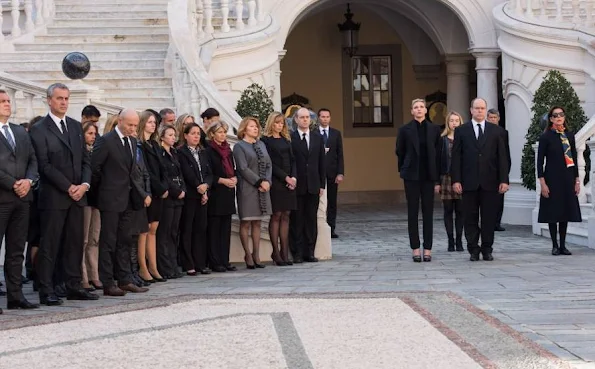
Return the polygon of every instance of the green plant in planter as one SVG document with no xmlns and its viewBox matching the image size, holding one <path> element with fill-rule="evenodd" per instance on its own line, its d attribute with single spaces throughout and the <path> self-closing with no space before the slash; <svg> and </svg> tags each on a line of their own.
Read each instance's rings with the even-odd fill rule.
<svg viewBox="0 0 595 369">
<path fill-rule="evenodd" d="M 553 106 L 560 106 L 564 108 L 566 112 L 566 125 L 571 132 L 576 133 L 584 126 L 588 119 L 580 104 L 580 101 L 570 82 L 557 70 L 550 70 L 546 75 L 541 84 L 534 95 L 532 110 L 533 116 L 531 124 L 525 137 L 526 141 L 523 149 L 523 153 L 521 165 L 521 174 L 523 186 L 531 190 L 536 190 L 535 175 L 535 153 L 532 145 L 536 143 L 543 132 L 544 128 L 540 122 Z M 588 147 L 585 151 L 586 169 L 588 175 L 590 166 Z M 584 181 L 589 181 L 587 176 Z"/>
<path fill-rule="evenodd" d="M 249 116 L 257 118 L 263 128 L 270 113 L 274 111 L 273 103 L 266 91 L 262 86 L 254 82 L 243 91 L 238 102 L 235 111 L 243 118 Z"/>
</svg>

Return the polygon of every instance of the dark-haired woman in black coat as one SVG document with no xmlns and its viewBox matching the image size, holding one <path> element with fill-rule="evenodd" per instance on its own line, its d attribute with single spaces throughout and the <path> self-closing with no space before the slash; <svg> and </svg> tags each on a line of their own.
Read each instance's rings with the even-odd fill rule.
<svg viewBox="0 0 595 369">
<path fill-rule="evenodd" d="M 552 255 L 571 255 L 570 251 L 565 247 L 565 241 L 568 222 L 581 222 L 582 220 L 578 198 L 580 190 L 580 182 L 577 163 L 577 153 L 574 134 L 568 131 L 566 126 L 564 108 L 555 106 L 548 113 L 549 125 L 539 139 L 539 143 L 537 163 L 537 174 L 540 182 L 541 190 L 540 205 L 538 217 L 538 223 L 548 223 L 552 244 Z M 559 244 L 557 238 L 559 232 Z"/>
<path fill-rule="evenodd" d="M 185 144 L 178 149 L 178 156 L 187 190 L 182 213 L 181 228 L 181 256 L 182 265 L 187 274 L 192 276 L 198 273 L 205 274 L 212 273 L 207 267 L 208 244 L 207 237 L 207 213 L 208 191 L 212 182 L 212 176 L 205 150 L 200 143 L 201 129 L 195 122 L 184 127 L 183 137 Z"/>
</svg>

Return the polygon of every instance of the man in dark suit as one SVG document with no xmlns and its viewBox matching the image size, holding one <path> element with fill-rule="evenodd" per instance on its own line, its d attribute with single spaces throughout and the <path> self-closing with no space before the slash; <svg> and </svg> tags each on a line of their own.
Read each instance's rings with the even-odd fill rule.
<svg viewBox="0 0 595 369">
<path fill-rule="evenodd" d="M 323 139 L 317 131 L 310 131 L 310 112 L 305 108 L 301 108 L 296 112 L 297 130 L 291 133 L 292 147 L 296 162 L 297 182 L 296 192 L 298 205 L 297 210 L 292 211 L 290 219 L 291 243 L 291 250 L 294 263 L 309 262 L 316 262 L 319 260 L 314 255 L 317 238 L 317 215 L 320 198 L 326 186 L 325 163 L 325 153 Z"/>
<path fill-rule="evenodd" d="M 139 124 L 139 115 L 132 109 L 125 109 L 120 112 L 117 125 L 114 130 L 96 139 L 94 145 L 91 163 L 92 173 L 92 183 L 97 199 L 97 205 L 101 215 L 101 225 L 99 241 L 99 276 L 104 288 L 104 296 L 122 296 L 129 292 L 147 292 L 147 288 L 137 286 L 133 283 L 131 267 L 130 251 L 131 247 L 135 247 L 131 228 L 133 220 L 133 211 L 131 193 L 133 185 L 133 180 L 138 173 L 134 172 L 137 142 L 134 136 Z M 148 207 L 150 203 L 150 197 L 145 197 L 144 206 Z M 114 280 L 114 272 L 118 283 L 117 287 Z"/>
<path fill-rule="evenodd" d="M 89 155 L 86 149 L 80 122 L 66 116 L 69 104 L 70 91 L 66 85 L 56 83 L 48 87 L 47 94 L 47 101 L 50 111 L 44 119 L 32 127 L 30 133 L 37 157 L 40 175 L 39 197 L 38 204 L 41 214 L 41 243 L 37 258 L 37 266 L 40 288 L 40 302 L 49 306 L 62 304 L 62 300 L 56 296 L 53 285 L 53 277 L 58 254 L 62 252 L 62 272 L 67 289 L 67 298 L 71 300 L 95 300 L 99 297 L 83 289 L 81 283 L 82 276 L 81 265 L 83 254 L 83 207 L 87 205 L 86 196 L 91 178 Z"/>
<path fill-rule="evenodd" d="M 462 195 L 464 220 L 465 224 L 464 229 L 471 261 L 478 261 L 480 252 L 483 256 L 483 260 L 492 261 L 492 257 L 495 225 L 499 202 L 499 196 L 508 190 L 508 173 L 509 167 L 506 154 L 506 148 L 503 137 L 502 128 L 493 124 L 486 124 L 487 102 L 481 98 L 475 98 L 471 104 L 472 121 L 458 127 L 455 131 L 452 155 L 451 173 L 454 191 Z M 481 228 L 478 224 L 481 212 Z M 478 242 L 481 234 L 481 248 Z"/>
<path fill-rule="evenodd" d="M 411 106 L 411 113 L 414 119 L 399 129 L 396 146 L 396 154 L 398 158 L 398 167 L 400 175 L 404 182 L 408 211 L 408 230 L 411 247 L 413 251 L 413 261 L 421 262 L 420 243 L 418 224 L 418 217 L 420 201 L 421 200 L 423 223 L 423 235 L 424 261 L 431 261 L 431 254 L 433 239 L 433 222 L 434 192 L 440 190 L 439 181 L 440 127 L 426 120 L 427 109 L 424 99 L 414 99 Z"/>
<path fill-rule="evenodd" d="M 29 136 L 24 127 L 7 122 L 11 114 L 11 100 L 6 91 L 0 89 L 0 241 L 5 238 L 6 249 L 4 271 L 7 288 L 7 309 L 30 309 L 40 307 L 29 302 L 23 297 L 21 274 L 28 228 L 30 205 L 33 199 L 32 185 L 38 178 L 37 160 Z"/>
<path fill-rule="evenodd" d="M 503 213 L 504 207 L 504 194 L 500 194 L 500 204 L 497 215 L 496 222 L 496 226 L 495 231 L 506 231 L 501 225 L 501 221 Z M 487 121 L 491 123 L 499 126 L 500 118 L 500 112 L 496 109 L 489 109 L 487 115 Z M 510 175 L 511 161 L 509 142 L 509 135 L 506 129 L 502 128 L 503 138 L 505 142 L 508 166 L 508 172 Z"/>
<path fill-rule="evenodd" d="M 318 116 L 319 130 L 323 140 L 325 151 L 325 157 L 326 163 L 325 168 L 327 180 L 326 181 L 327 199 L 328 203 L 327 208 L 327 222 L 331 229 L 331 238 L 339 238 L 335 231 L 336 225 L 338 185 L 344 180 L 344 170 L 343 147 L 341 132 L 334 128 L 330 127 L 331 117 L 330 109 L 323 108 L 318 111 Z"/>
</svg>

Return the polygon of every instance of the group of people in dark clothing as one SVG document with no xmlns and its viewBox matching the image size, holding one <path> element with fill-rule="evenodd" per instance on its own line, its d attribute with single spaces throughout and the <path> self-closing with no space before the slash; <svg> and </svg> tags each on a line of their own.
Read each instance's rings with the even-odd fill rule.
<svg viewBox="0 0 595 369">
<path fill-rule="evenodd" d="M 430 262 L 432 258 L 434 194 L 439 194 L 443 203 L 444 213 L 444 222 L 448 238 L 448 251 L 464 251 L 462 237 L 464 232 L 471 261 L 493 260 L 494 231 L 504 231 L 500 224 L 504 202 L 504 195 L 508 190 L 511 161 L 507 131 L 498 125 L 499 113 L 494 109 L 487 110 L 487 102 L 481 98 L 475 98 L 471 103 L 471 120 L 464 124 L 461 114 L 453 111 L 447 114 L 445 127 L 441 133 L 440 128 L 426 119 L 427 111 L 424 99 L 414 99 L 411 106 L 412 121 L 400 128 L 397 139 L 396 152 L 401 177 L 404 181 L 408 210 L 408 229 L 413 262 Z M 537 162 L 537 175 L 540 182 L 541 192 L 538 222 L 549 224 L 552 243 L 552 255 L 571 255 L 565 244 L 568 222 L 581 222 L 580 206 L 577 197 L 580 191 L 576 147 L 573 133 L 568 131 L 565 122 L 565 112 L 563 107 L 553 106 L 548 113 L 549 124 L 540 138 Z M 419 237 L 418 214 L 421 202 L 423 223 L 423 245 Z"/>
</svg>

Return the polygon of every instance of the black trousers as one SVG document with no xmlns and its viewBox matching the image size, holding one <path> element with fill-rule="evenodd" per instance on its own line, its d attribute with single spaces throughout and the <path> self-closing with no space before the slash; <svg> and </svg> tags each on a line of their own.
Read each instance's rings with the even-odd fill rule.
<svg viewBox="0 0 595 369">
<path fill-rule="evenodd" d="M 487 191 L 481 189 L 474 191 L 467 191 L 463 192 L 463 207 L 464 229 L 468 247 L 469 254 L 490 253 L 493 251 L 494 236 L 497 211 L 500 199 L 500 194 L 496 191 Z M 478 222 L 481 215 L 481 228 Z M 478 243 L 481 235 L 481 247 Z"/>
<path fill-rule="evenodd" d="M 444 218 L 444 223 L 448 238 L 449 246 L 457 244 L 458 245 L 462 244 L 463 222 L 462 200 L 458 199 L 452 199 L 448 200 L 443 200 Z"/>
<path fill-rule="evenodd" d="M 411 249 L 419 249 L 421 244 L 419 234 L 418 213 L 421 199 L 421 204 L 423 224 L 423 248 L 431 251 L 433 242 L 433 219 L 434 197 L 434 191 L 435 181 L 415 181 L 405 180 L 404 182 L 408 213 L 408 230 Z"/>
<path fill-rule="evenodd" d="M 338 186 L 335 182 L 335 178 L 327 178 L 327 188 L 326 186 L 327 194 L 327 223 L 330 227 L 332 232 L 334 233 L 336 226 L 337 208 Z"/>
<path fill-rule="evenodd" d="M 291 252 L 294 258 L 313 257 L 317 238 L 317 215 L 320 198 L 318 194 L 305 194 L 297 196 L 297 209 L 291 212 L 290 219 L 290 236 L 291 240 L 290 245 Z"/>
<path fill-rule="evenodd" d="M 98 262 L 99 276 L 102 283 L 106 288 L 115 285 L 114 279 L 117 279 L 120 286 L 132 283 L 131 270 L 131 249 L 136 246 L 131 230 L 133 219 L 133 210 L 129 208 L 122 212 L 113 212 L 101 211 L 101 226 L 99 240 L 99 258 Z"/>
<path fill-rule="evenodd" d="M 186 271 L 194 269 L 198 270 L 206 268 L 208 247 L 207 234 L 207 205 L 201 205 L 201 199 L 187 198 L 183 207 L 181 223 L 181 237 L 182 251 L 181 256 L 183 269 Z"/>
<path fill-rule="evenodd" d="M 500 202 L 497 215 L 496 218 L 496 226 L 502 225 L 501 224 L 501 220 L 503 215 L 504 205 L 504 194 L 500 194 Z"/>
<path fill-rule="evenodd" d="M 157 231 L 157 264 L 159 273 L 163 276 L 170 276 L 177 273 L 178 259 L 178 237 L 180 225 L 180 220 L 182 212 L 182 205 L 176 205 L 172 199 L 164 199 L 160 221 Z"/>
<path fill-rule="evenodd" d="M 45 209 L 41 211 L 41 224 L 42 230 L 40 246 L 37 258 L 37 270 L 40 287 L 39 292 L 41 297 L 54 293 L 53 280 L 55 269 L 59 264 L 57 260 L 60 254 L 62 263 L 60 272 L 67 288 L 73 290 L 81 290 L 83 247 L 84 237 L 83 226 L 83 207 L 73 204 L 67 209 Z"/>
<path fill-rule="evenodd" d="M 15 199 L 14 201 L 3 203 L 0 204 L 0 242 L 4 238 L 6 248 L 5 252 L 4 273 L 6 285 L 7 299 L 8 302 L 19 301 L 23 298 L 21 274 L 24 257 L 25 244 L 27 237 L 30 203 Z"/>
<path fill-rule="evenodd" d="M 215 216 L 209 215 L 208 218 L 208 237 L 209 251 L 208 249 L 209 264 L 211 268 L 219 266 L 225 267 L 229 265 L 230 243 L 232 219 L 232 215 Z"/>
</svg>

